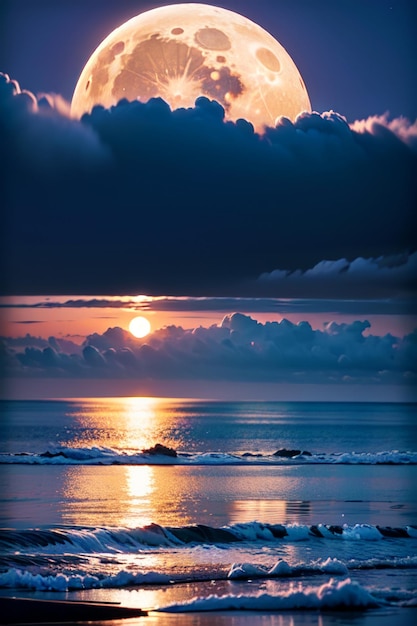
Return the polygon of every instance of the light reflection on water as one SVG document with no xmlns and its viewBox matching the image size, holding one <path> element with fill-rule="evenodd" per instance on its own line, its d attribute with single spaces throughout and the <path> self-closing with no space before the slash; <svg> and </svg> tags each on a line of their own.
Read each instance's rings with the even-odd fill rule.
<svg viewBox="0 0 417 626">
<path fill-rule="evenodd" d="M 417 449 L 417 434 L 416 405 L 327 403 L 232 402 L 165 398 L 128 397 L 124 398 L 90 398 L 55 401 L 27 401 L 3 402 L 0 407 L 0 440 L 7 451 L 15 453 L 43 453 L 52 445 L 84 448 L 99 446 L 114 448 L 120 452 L 134 453 L 159 443 L 173 447 L 181 452 L 246 452 L 271 454 L 280 448 L 302 449 L 315 453 L 369 452 Z"/>
<path fill-rule="evenodd" d="M 77 594 L 80 599 L 91 601 L 103 601 L 103 597 L 110 601 L 115 598 L 124 606 L 151 608 L 161 607 L 178 602 L 187 602 L 192 598 L 210 594 L 221 596 L 232 594 L 256 595 L 260 592 L 265 592 L 276 595 L 283 589 L 291 589 L 295 583 L 280 580 L 279 582 L 260 583 L 254 581 L 243 588 L 242 584 L 231 581 L 213 581 L 203 586 L 198 583 L 190 583 L 160 588 L 149 588 L 113 591 L 95 590 L 84 591 Z M 168 614 L 152 612 L 145 618 L 147 626 L 296 626 L 323 626 L 332 623 L 342 625 L 341 621 L 326 621 L 320 613 L 315 612 L 291 614 L 284 611 L 280 614 L 276 612 L 270 613 L 240 612 L 236 615 L 232 612 L 223 613 L 221 612 Z M 136 626 L 142 625 L 142 618 L 138 619 L 128 619 L 129 624 Z M 352 624 L 348 620 L 342 624 Z"/>
<path fill-rule="evenodd" d="M 378 467 L 338 466 L 327 468 L 333 475 L 328 481 L 323 466 L 257 468 L 253 467 L 142 466 L 18 466 L 7 468 L 8 482 L 13 488 L 13 496 L 0 513 L 0 523 L 6 525 L 25 520 L 27 525 L 59 523 L 92 526 L 124 526 L 132 528 L 154 523 L 166 526 L 182 526 L 192 524 L 206 524 L 217 527 L 228 524 L 256 521 L 278 524 L 298 523 L 303 524 L 327 523 L 331 524 L 380 523 L 382 518 L 385 524 L 394 526 L 413 522 L 417 515 L 417 502 L 412 490 L 417 467 Z M 389 477 L 397 482 L 397 490 L 389 489 Z M 410 481 L 408 490 L 399 488 L 405 483 L 406 471 Z M 373 479 L 377 473 L 381 476 L 378 482 Z M 342 498 L 335 497 L 337 493 L 343 494 Z"/>
<path fill-rule="evenodd" d="M 0 489 L 7 497 L 0 505 L 0 520 L 3 525 L 21 525 L 57 523 L 137 527 L 153 522 L 165 525 L 208 524 L 213 526 L 257 520 L 272 523 L 333 523 L 380 522 L 382 515 L 386 524 L 414 523 L 416 510 L 415 483 L 417 466 L 337 466 L 333 465 L 287 466 L 124 466 L 54 465 L 3 467 Z M 86 447 L 105 446 L 129 454 L 160 443 L 173 447 L 180 451 L 225 452 L 266 450 L 270 452 L 282 447 L 333 452 L 374 449 L 378 451 L 412 447 L 413 440 L 406 432 L 415 432 L 414 408 L 385 405 L 342 405 L 335 403 L 256 403 L 140 398 L 98 398 L 53 402 L 17 402 L 0 424 L 0 435 L 5 434 L 11 451 L 42 454 L 54 446 Z"/>
<path fill-rule="evenodd" d="M 56 492 L 61 520 L 67 524 L 78 524 L 92 526 L 110 525 L 114 526 L 139 527 L 155 522 L 164 525 L 178 526 L 195 523 L 202 523 L 202 518 L 208 523 L 211 513 L 209 503 L 206 498 L 208 490 L 206 483 L 191 475 L 186 467 L 132 466 L 72 466 L 60 468 L 62 475 L 62 484 L 60 492 Z M 224 518 L 225 511 L 223 509 L 215 514 Z"/>
<path fill-rule="evenodd" d="M 279 520 L 297 522 L 301 523 L 310 517 L 311 511 L 311 502 L 307 501 L 266 500 L 237 500 L 232 503 L 231 512 L 232 519 L 237 523 L 244 522 L 250 522 L 254 520 Z"/>
<path fill-rule="evenodd" d="M 150 466 L 115 467 L 100 467 L 98 473 L 94 468 L 79 466 L 67 467 L 64 473 L 61 498 L 62 516 L 65 523 L 92 525 L 110 525 L 136 527 L 145 525 L 154 521 L 148 514 L 153 508 L 155 485 L 154 467 Z"/>
<path fill-rule="evenodd" d="M 68 439 L 62 443 L 69 446 L 74 444 L 81 447 L 94 446 L 103 446 L 123 450 L 128 453 L 134 453 L 152 446 L 158 442 L 170 446 L 178 447 L 183 443 L 177 432 L 178 427 L 176 423 L 175 402 L 164 399 L 147 397 L 118 398 L 82 400 L 71 405 L 67 414 L 78 427 L 79 432 L 74 435 L 72 429 Z"/>
</svg>

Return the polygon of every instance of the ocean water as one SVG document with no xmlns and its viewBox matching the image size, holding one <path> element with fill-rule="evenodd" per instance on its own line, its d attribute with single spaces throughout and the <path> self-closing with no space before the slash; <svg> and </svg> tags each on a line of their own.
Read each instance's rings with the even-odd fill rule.
<svg viewBox="0 0 417 626">
<path fill-rule="evenodd" d="M 370 615 L 397 621 L 399 625 L 417 615 L 417 564 L 417 404 L 233 402 L 144 398 L 91 399 L 0 402 L 0 594 L 61 599 L 107 600 L 180 614 L 219 611 L 224 615 L 252 611 L 265 615 L 295 611 L 311 617 L 342 609 L 355 614 L 355 624 L 365 624 Z M 176 457 L 146 452 L 158 443 L 175 450 Z"/>
</svg>

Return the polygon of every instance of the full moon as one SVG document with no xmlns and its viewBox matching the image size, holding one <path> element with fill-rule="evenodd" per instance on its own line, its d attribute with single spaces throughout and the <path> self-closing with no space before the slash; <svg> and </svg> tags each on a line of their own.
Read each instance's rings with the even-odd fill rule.
<svg viewBox="0 0 417 626">
<path fill-rule="evenodd" d="M 151 327 L 150 322 L 145 318 L 140 316 L 132 319 L 129 324 L 129 329 L 133 336 L 137 338 L 142 338 L 149 334 Z"/>
<path fill-rule="evenodd" d="M 278 117 L 284 116 L 294 120 L 299 113 L 311 110 L 308 93 L 298 69 L 290 56 L 279 42 L 265 30 L 247 18 L 229 10 L 208 5 L 191 3 L 171 5 L 149 10 L 129 20 L 109 34 L 93 53 L 83 69 L 74 91 L 71 108 L 72 117 L 80 118 L 97 104 L 109 108 L 123 99 L 145 102 L 154 97 L 162 97 L 172 109 L 193 107 L 198 96 L 204 96 L 221 104 L 225 111 L 225 119 L 233 121 L 243 118 L 252 123 L 257 132 L 263 132 L 265 126 L 275 126 Z"/>
</svg>

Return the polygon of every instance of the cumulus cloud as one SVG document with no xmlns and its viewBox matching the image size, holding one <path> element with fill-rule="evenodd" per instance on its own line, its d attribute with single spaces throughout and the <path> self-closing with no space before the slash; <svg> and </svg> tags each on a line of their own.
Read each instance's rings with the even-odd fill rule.
<svg viewBox="0 0 417 626">
<path fill-rule="evenodd" d="M 388 114 L 385 114 L 381 116 L 372 116 L 363 120 L 358 120 L 350 125 L 352 130 L 359 133 L 369 133 L 374 134 L 383 132 L 384 127 L 388 129 L 392 132 L 406 144 L 415 150 L 417 149 L 417 122 L 412 123 L 408 118 L 401 117 L 390 120 Z"/>
<path fill-rule="evenodd" d="M 2 148 L 6 163 L 9 167 L 8 173 L 13 176 L 14 181 L 26 182 L 25 175 L 30 182 L 30 176 L 36 173 L 44 178 L 49 171 L 52 177 L 56 174 L 63 175 L 66 167 L 71 167 L 73 174 L 80 174 L 84 168 L 94 169 L 105 166 L 109 158 L 109 153 L 96 134 L 87 126 L 82 125 L 68 117 L 68 103 L 57 94 L 40 94 L 39 99 L 29 91 L 21 89 L 19 83 L 0 72 L 0 114 L 3 144 Z M 33 196 L 34 202 L 43 200 Z"/>
<path fill-rule="evenodd" d="M 169 379 L 256 382 L 338 383 L 344 382 L 409 384 L 417 378 L 417 331 L 401 338 L 388 334 L 383 336 L 373 335 L 370 323 L 366 320 L 344 323 L 329 322 L 320 330 L 314 330 L 307 321 L 295 324 L 285 319 L 280 322 L 261 323 L 246 314 L 234 313 L 225 316 L 220 325 L 185 330 L 176 326 L 164 327 L 140 341 L 121 328 L 111 328 L 102 334 L 95 333 L 88 336 L 84 345 L 73 350 L 69 342 L 65 344 L 54 338 L 41 342 L 27 335 L 25 341 L 3 339 L 3 359 L 6 363 L 7 372 L 19 376 L 53 376 L 87 378 L 125 378 L 139 380 L 165 380 Z"/>
<path fill-rule="evenodd" d="M 416 125 L 406 120 L 380 118 L 350 126 L 337 112 L 302 114 L 294 123 L 284 118 L 260 137 L 246 121 L 225 122 L 222 107 L 201 97 L 193 108 L 173 111 L 159 98 L 144 104 L 123 102 L 109 110 L 97 107 L 80 121 L 68 119 L 54 97 L 37 99 L 4 76 L 0 82 L 0 123 L 3 151 L 7 165 L 6 188 L 2 192 L 7 209 L 4 240 L 5 290 L 10 293 L 128 293 L 210 295 L 246 295 L 248 281 L 278 268 L 308 270 L 324 259 L 375 259 L 415 248 L 414 236 L 417 168 Z"/>
<path fill-rule="evenodd" d="M 256 282 L 261 292 L 279 295 L 283 297 L 298 296 L 302 294 L 306 297 L 311 296 L 318 297 L 322 294 L 336 298 L 361 298 L 370 296 L 374 298 L 410 296 L 415 295 L 417 290 L 417 252 L 410 254 L 405 253 L 364 259 L 360 257 L 350 261 L 344 258 L 333 261 L 321 261 L 313 267 L 304 271 L 300 270 L 293 271 L 275 270 L 261 274 Z"/>
</svg>

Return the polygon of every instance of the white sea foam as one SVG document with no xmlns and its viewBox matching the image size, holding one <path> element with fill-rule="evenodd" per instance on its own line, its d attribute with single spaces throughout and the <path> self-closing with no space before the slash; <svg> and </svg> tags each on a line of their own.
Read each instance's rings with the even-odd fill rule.
<svg viewBox="0 0 417 626">
<path fill-rule="evenodd" d="M 269 576 L 278 577 L 284 577 L 291 576 L 294 570 L 294 568 L 289 565 L 285 560 L 279 560 L 273 567 L 269 569 L 268 574 Z M 232 574 L 233 566 L 228 576 L 229 578 L 233 578 Z"/>
<path fill-rule="evenodd" d="M 417 569 L 417 556 L 407 556 L 403 557 L 391 557 L 385 558 L 377 557 L 365 559 L 349 559 L 346 564 L 346 565 L 349 570 L 360 569 Z"/>
<path fill-rule="evenodd" d="M 280 560 L 269 569 L 248 563 L 238 564 L 234 563 L 231 568 L 228 574 L 228 579 L 243 579 L 256 578 L 291 577 L 303 573 L 324 573 L 344 576 L 348 574 L 348 569 L 344 563 L 335 558 L 329 557 L 323 561 L 318 561 L 307 564 L 290 565 L 284 560 Z"/>
<path fill-rule="evenodd" d="M 412 526 L 407 526 L 406 529 L 407 532 L 410 537 L 417 538 L 417 528 Z"/>
<path fill-rule="evenodd" d="M 304 589 L 290 590 L 280 594 L 257 593 L 256 595 L 227 595 L 223 596 L 211 595 L 207 597 L 196 597 L 187 602 L 173 604 L 163 607 L 159 607 L 159 611 L 168 612 L 185 612 L 227 610 L 251 610 L 264 611 L 314 609 L 339 608 L 352 609 L 360 607 L 365 608 L 375 607 L 381 604 L 382 600 L 375 597 L 362 587 L 349 579 L 338 581 L 332 580 L 318 587 L 308 587 Z"/>
<path fill-rule="evenodd" d="M 345 525 L 343 527 L 343 533 L 342 538 L 348 540 L 359 540 L 363 539 L 369 541 L 378 541 L 383 539 L 382 535 L 375 526 L 371 526 L 366 524 L 357 524 L 353 526 L 354 527 Z"/>
<path fill-rule="evenodd" d="M 371 594 L 376 598 L 380 599 L 385 602 L 394 603 L 399 606 L 406 607 L 417 607 L 417 590 L 394 589 L 388 588 L 383 589 L 374 589 Z"/>
<path fill-rule="evenodd" d="M 323 536 L 325 538 L 332 539 L 355 540 L 378 541 L 384 537 L 377 527 L 366 524 L 357 524 L 353 526 L 343 525 L 340 529 L 341 532 L 335 532 L 330 525 L 330 527 L 322 524 L 318 524 L 317 528 Z"/>
<path fill-rule="evenodd" d="M 106 588 L 120 588 L 134 585 L 153 584 L 168 584 L 171 580 L 169 576 L 157 572 L 135 573 L 120 571 L 115 575 L 102 577 L 90 575 L 74 575 L 72 576 L 63 574 L 49 575 L 33 574 L 30 572 L 12 568 L 0 575 L 0 588 L 25 589 L 44 591 L 65 591 L 85 589 Z"/>
<path fill-rule="evenodd" d="M 272 465 L 276 466 L 291 465 L 327 464 L 368 465 L 386 464 L 399 465 L 417 464 L 417 452 L 409 451 L 352 452 L 314 453 L 310 456 L 304 455 L 298 455 L 289 458 L 267 454 L 229 453 L 213 452 L 197 453 L 179 452 L 176 457 L 140 452 L 122 451 L 110 448 L 98 446 L 89 448 L 49 445 L 46 451 L 39 453 L 12 453 L 0 452 L 0 464 L 82 465 L 180 465 L 202 465 L 206 466 L 219 465 Z"/>
</svg>

